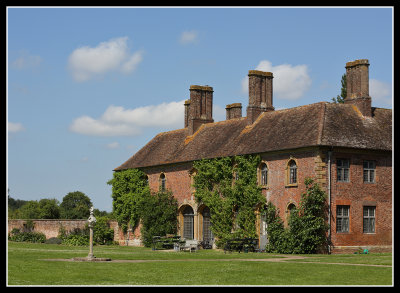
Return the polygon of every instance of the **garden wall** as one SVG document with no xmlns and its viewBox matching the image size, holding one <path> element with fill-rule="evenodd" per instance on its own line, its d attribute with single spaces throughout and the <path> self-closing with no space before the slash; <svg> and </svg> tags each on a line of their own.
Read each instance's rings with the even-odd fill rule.
<svg viewBox="0 0 400 293">
<path fill-rule="evenodd" d="M 83 229 L 87 223 L 87 219 L 77 220 L 73 220 L 45 219 L 35 219 L 31 221 L 34 223 L 34 231 L 43 233 L 47 239 L 58 236 L 60 227 L 62 227 L 68 232 L 73 230 L 77 228 Z M 12 232 L 12 229 L 17 228 L 23 231 L 26 224 L 28 220 L 18 219 L 8 219 L 8 232 Z M 120 234 L 119 232 L 118 223 L 115 221 L 109 221 L 110 228 L 114 229 L 114 241 L 120 242 L 119 239 Z"/>
</svg>

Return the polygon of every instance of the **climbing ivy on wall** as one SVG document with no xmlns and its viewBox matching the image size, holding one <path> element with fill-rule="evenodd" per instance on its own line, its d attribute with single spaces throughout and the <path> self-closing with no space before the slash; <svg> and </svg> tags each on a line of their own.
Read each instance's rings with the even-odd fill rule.
<svg viewBox="0 0 400 293">
<path fill-rule="evenodd" d="M 113 173 L 113 179 L 109 180 L 107 184 L 112 185 L 113 214 L 124 233 L 126 233 L 129 226 L 133 228 L 137 226 L 140 220 L 142 224 L 141 233 L 141 237 L 145 246 L 151 246 L 153 236 L 163 236 L 170 233 L 172 234 L 176 233 L 177 223 L 177 213 L 178 205 L 176 200 L 170 191 L 151 193 L 150 189 L 147 182 L 145 173 L 138 169 L 128 169 Z"/>
<path fill-rule="evenodd" d="M 138 224 L 140 217 L 140 203 L 144 198 L 150 194 L 150 190 L 146 180 L 146 174 L 142 171 L 138 169 L 129 169 L 112 173 L 114 177 L 106 183 L 112 186 L 113 214 L 122 230 L 126 232 L 129 226 L 134 227 Z"/>
<path fill-rule="evenodd" d="M 257 238 L 256 225 L 256 209 L 260 206 L 264 206 L 265 200 L 257 183 L 257 168 L 261 161 L 261 157 L 254 155 L 239 156 L 211 159 L 205 159 L 194 162 L 193 166 L 196 171 L 194 179 L 195 197 L 198 203 L 202 203 L 210 208 L 212 226 L 211 227 L 213 234 L 217 240 L 216 245 L 221 247 L 229 238 L 244 237 Z"/>
</svg>

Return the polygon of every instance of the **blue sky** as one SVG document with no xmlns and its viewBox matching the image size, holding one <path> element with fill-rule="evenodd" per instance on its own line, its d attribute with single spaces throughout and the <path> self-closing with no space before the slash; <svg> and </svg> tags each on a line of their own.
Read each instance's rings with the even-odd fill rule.
<svg viewBox="0 0 400 293">
<path fill-rule="evenodd" d="M 233 103 L 242 103 L 244 116 L 248 102 L 247 83 L 247 71 L 255 69 L 274 72 L 274 107 L 278 109 L 294 107 L 328 100 L 340 94 L 340 81 L 346 62 L 358 59 L 370 59 L 370 93 L 373 107 L 392 108 L 393 60 L 393 11 L 391 7 L 299 8 L 238 7 L 232 8 L 134 8 L 18 8 L 8 7 L 7 13 L 7 185 L 13 198 L 28 200 L 55 198 L 61 201 L 68 192 L 81 191 L 91 198 L 95 208 L 112 211 L 111 187 L 106 182 L 113 177 L 113 170 L 124 162 L 159 132 L 183 128 L 183 101 L 189 98 L 189 85 L 208 85 L 214 88 L 214 121 L 225 120 L 225 105 Z"/>
</svg>

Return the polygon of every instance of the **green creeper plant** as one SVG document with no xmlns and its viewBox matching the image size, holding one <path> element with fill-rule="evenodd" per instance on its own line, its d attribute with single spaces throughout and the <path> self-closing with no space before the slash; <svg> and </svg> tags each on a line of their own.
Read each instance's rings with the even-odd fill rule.
<svg viewBox="0 0 400 293">
<path fill-rule="evenodd" d="M 112 186 L 113 214 L 119 225 L 125 233 L 129 226 L 134 227 L 139 223 L 140 215 L 139 205 L 143 198 L 150 194 L 150 190 L 146 180 L 146 174 L 142 171 L 138 169 L 126 169 L 118 172 L 114 172 L 112 179 L 106 183 Z"/>
<path fill-rule="evenodd" d="M 256 216 L 255 211 L 257 207 L 265 204 L 265 197 L 262 196 L 261 189 L 257 184 L 257 168 L 261 161 L 260 156 L 249 155 L 241 156 L 207 159 L 196 161 L 192 164 L 197 173 L 194 178 L 195 196 L 198 203 L 202 203 L 210 208 L 211 220 L 211 228 L 216 240 L 217 246 L 221 246 L 229 239 L 239 237 L 249 237 L 254 238 L 257 236 L 256 229 Z"/>
</svg>

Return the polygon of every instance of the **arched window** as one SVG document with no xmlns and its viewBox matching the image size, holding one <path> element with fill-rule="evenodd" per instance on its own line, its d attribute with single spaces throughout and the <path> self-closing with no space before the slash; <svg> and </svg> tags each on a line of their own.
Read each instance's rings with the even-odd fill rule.
<svg viewBox="0 0 400 293">
<path fill-rule="evenodd" d="M 194 214 L 193 210 L 190 206 L 186 206 L 182 213 L 183 215 L 183 237 L 187 239 L 193 239 L 194 235 L 193 236 L 194 228 Z"/>
<path fill-rule="evenodd" d="M 159 180 L 160 186 L 160 190 L 161 192 L 165 192 L 166 188 L 166 178 L 164 173 L 163 172 L 160 176 Z"/>
<path fill-rule="evenodd" d="M 288 225 L 289 223 L 289 221 L 291 216 L 296 210 L 296 205 L 293 203 L 289 203 L 286 210 L 286 221 Z"/>
<path fill-rule="evenodd" d="M 260 168 L 260 185 L 265 186 L 268 184 L 268 168 L 266 164 L 267 163 L 261 163 Z"/>
<path fill-rule="evenodd" d="M 290 184 L 294 184 L 297 183 L 297 165 L 295 161 L 293 159 L 290 163 L 289 167 L 290 169 L 290 173 L 289 182 Z"/>
<path fill-rule="evenodd" d="M 288 216 L 289 216 L 293 213 L 296 208 L 295 204 L 291 203 L 290 203 L 287 208 Z"/>
<path fill-rule="evenodd" d="M 294 159 L 290 159 L 287 166 L 287 184 L 297 186 L 298 180 L 297 168 L 297 164 L 295 160 Z"/>
</svg>

